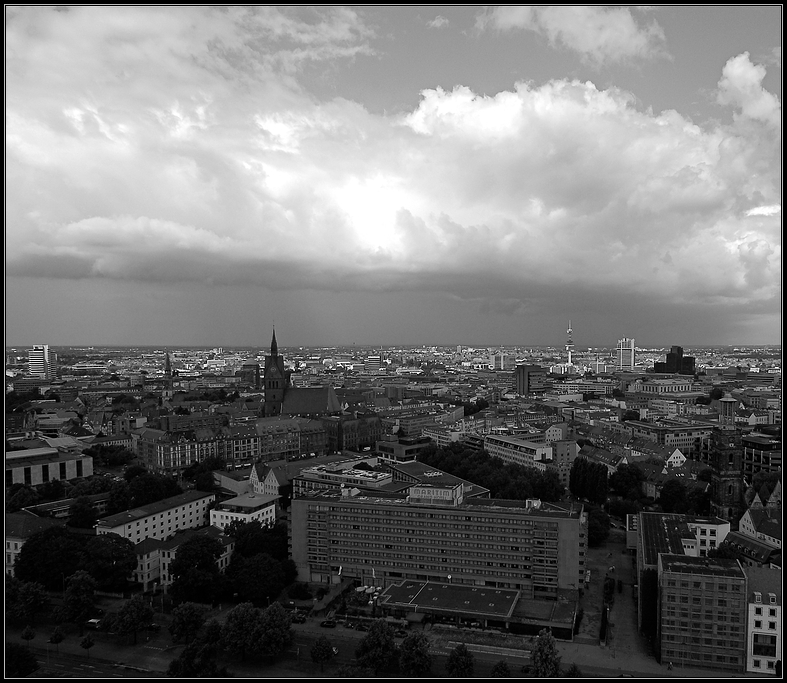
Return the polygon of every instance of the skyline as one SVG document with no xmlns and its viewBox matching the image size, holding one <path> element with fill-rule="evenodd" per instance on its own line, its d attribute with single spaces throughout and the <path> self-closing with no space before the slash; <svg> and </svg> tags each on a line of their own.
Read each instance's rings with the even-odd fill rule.
<svg viewBox="0 0 787 683">
<path fill-rule="evenodd" d="M 626 336 L 650 346 L 748 346 L 781 344 L 781 7 L 322 7 L 6 7 L 6 346 L 265 346 L 275 324 L 282 346 L 403 345 L 563 346 L 570 319 L 576 346 L 610 347 Z"/>
</svg>

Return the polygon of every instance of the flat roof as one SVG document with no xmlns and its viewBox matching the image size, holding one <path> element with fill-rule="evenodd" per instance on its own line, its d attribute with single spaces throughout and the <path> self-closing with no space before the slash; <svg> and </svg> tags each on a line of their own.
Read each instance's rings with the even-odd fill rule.
<svg viewBox="0 0 787 683">
<path fill-rule="evenodd" d="M 118 513 L 98 520 L 97 526 L 102 527 L 115 527 L 186 504 L 207 498 L 215 498 L 215 494 L 202 492 L 194 490 L 190 490 L 178 495 L 164 499 L 160 501 Z"/>
<path fill-rule="evenodd" d="M 249 492 L 221 502 L 218 507 L 225 506 L 245 507 L 252 508 L 257 508 L 272 503 L 282 496 L 271 494 L 264 494 Z"/>
<path fill-rule="evenodd" d="M 465 616 L 472 614 L 488 616 L 492 615 L 502 618 L 510 617 L 518 601 L 520 593 L 516 590 L 480 586 L 476 587 L 453 584 L 424 582 L 407 580 L 397 585 L 390 586 L 381 593 L 379 602 L 388 607 L 401 607 L 417 612 L 418 608 L 460 613 Z"/>
<path fill-rule="evenodd" d="M 678 573 L 684 573 L 746 579 L 746 575 L 737 560 L 702 557 L 696 557 L 672 554 L 662 554 L 660 558 L 663 570 Z"/>
</svg>

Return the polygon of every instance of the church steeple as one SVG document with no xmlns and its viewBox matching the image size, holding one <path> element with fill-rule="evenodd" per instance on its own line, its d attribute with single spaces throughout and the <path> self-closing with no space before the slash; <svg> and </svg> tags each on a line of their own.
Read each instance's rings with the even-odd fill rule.
<svg viewBox="0 0 787 683">
<path fill-rule="evenodd" d="M 278 356 L 278 349 L 275 332 L 275 328 L 274 326 L 273 331 L 271 345 L 271 356 L 274 357 Z"/>
</svg>

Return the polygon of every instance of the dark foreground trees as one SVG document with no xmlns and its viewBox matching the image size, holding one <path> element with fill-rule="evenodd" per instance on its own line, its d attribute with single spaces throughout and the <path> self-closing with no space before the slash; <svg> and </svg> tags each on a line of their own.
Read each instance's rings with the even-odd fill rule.
<svg viewBox="0 0 787 683">
<path fill-rule="evenodd" d="M 542 629 L 539 634 L 536 640 L 532 655 L 533 673 L 534 677 L 560 677 L 561 673 L 560 664 L 561 659 L 558 653 L 556 641 L 554 637 L 549 629 Z"/>
<path fill-rule="evenodd" d="M 399 650 L 399 664 L 400 672 L 408 677 L 424 677 L 430 674 L 432 663 L 432 657 L 429 652 L 430 640 L 422 631 L 417 631 L 408 635 L 403 641 Z"/>
</svg>

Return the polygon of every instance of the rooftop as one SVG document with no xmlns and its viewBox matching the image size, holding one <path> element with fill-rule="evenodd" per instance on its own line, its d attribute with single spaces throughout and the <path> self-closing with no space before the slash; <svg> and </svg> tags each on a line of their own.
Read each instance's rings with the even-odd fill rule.
<svg viewBox="0 0 787 683">
<path fill-rule="evenodd" d="M 104 527 L 115 527 L 186 504 L 194 502 L 206 498 L 215 499 L 215 494 L 202 492 L 194 490 L 190 490 L 178 495 L 161 500 L 157 502 L 142 506 L 129 510 L 117 513 L 99 520 L 97 526 Z"/>
</svg>

